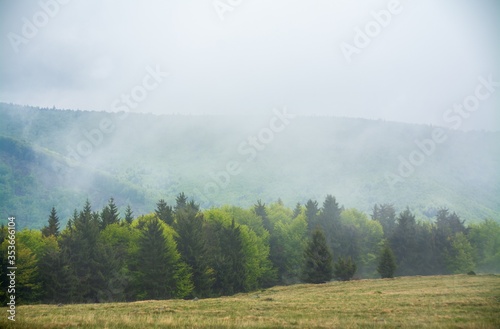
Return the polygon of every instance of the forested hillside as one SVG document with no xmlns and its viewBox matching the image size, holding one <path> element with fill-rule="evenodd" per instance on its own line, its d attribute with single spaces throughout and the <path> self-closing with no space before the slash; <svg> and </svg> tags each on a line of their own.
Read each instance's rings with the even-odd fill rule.
<svg viewBox="0 0 500 329">
<path fill-rule="evenodd" d="M 17 216 L 19 227 L 41 228 L 52 206 L 56 207 L 63 224 L 70 218 L 76 205 L 86 198 L 97 208 L 103 207 L 112 195 L 121 213 L 129 204 L 137 215 L 148 213 L 160 197 L 171 203 L 180 191 L 186 191 L 203 209 L 226 204 L 249 207 L 259 199 L 268 203 L 280 199 L 290 208 L 297 202 L 304 204 L 309 198 L 321 199 L 328 194 L 334 194 L 340 204 L 347 208 L 356 208 L 368 215 L 375 203 L 392 203 L 399 212 L 407 206 L 421 219 L 433 219 L 441 207 L 450 208 L 469 223 L 488 218 L 498 221 L 500 217 L 500 150 L 498 144 L 500 132 L 464 132 L 441 128 L 439 136 L 435 135 L 436 127 L 367 120 L 329 117 L 283 117 L 282 109 L 271 111 L 268 116 L 198 116 L 95 112 L 33 108 L 1 103 L 0 108 L 0 209 L 2 213 Z M 434 137 L 437 141 L 431 145 L 425 143 Z"/>
</svg>

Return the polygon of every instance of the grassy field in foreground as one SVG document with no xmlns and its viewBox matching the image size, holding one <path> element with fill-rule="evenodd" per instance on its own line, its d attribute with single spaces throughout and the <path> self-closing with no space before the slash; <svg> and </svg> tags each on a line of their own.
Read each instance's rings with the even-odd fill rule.
<svg viewBox="0 0 500 329">
<path fill-rule="evenodd" d="M 6 308 L 1 308 L 0 328 L 219 328 L 369 328 L 386 327 L 411 328 L 500 328 L 500 276 L 490 275 L 469 276 L 465 275 L 455 276 L 405 277 L 393 279 L 363 280 L 347 282 L 335 282 L 319 285 L 298 285 L 272 288 L 261 291 L 227 297 L 189 301 L 182 300 L 148 301 L 123 303 L 63 305 L 29 305 L 17 307 L 16 322 L 8 321 Z"/>
</svg>

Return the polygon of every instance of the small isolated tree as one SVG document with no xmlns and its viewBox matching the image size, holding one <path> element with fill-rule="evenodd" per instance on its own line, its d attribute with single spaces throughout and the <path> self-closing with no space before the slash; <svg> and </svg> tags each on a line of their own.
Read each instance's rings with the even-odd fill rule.
<svg viewBox="0 0 500 329">
<path fill-rule="evenodd" d="M 356 265 L 352 260 L 350 256 L 346 258 L 340 257 L 337 263 L 335 263 L 334 275 L 336 279 L 343 281 L 349 281 L 354 275 L 357 269 Z"/>
<path fill-rule="evenodd" d="M 313 234 L 305 252 L 305 262 L 302 274 L 302 281 L 309 283 L 324 283 L 331 280 L 333 271 L 333 257 L 328 247 L 324 233 L 318 229 L 313 232 Z"/>
<path fill-rule="evenodd" d="M 394 277 L 394 273 L 396 269 L 396 264 L 395 257 L 392 251 L 392 250 L 388 244 L 385 244 L 384 248 L 382 250 L 380 258 L 378 267 L 377 268 L 378 273 L 381 275 L 381 278 L 392 278 Z"/>
</svg>

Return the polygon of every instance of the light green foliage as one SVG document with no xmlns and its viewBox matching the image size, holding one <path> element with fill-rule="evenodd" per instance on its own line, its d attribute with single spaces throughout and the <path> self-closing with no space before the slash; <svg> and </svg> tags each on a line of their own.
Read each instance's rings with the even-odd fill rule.
<svg viewBox="0 0 500 329">
<path fill-rule="evenodd" d="M 280 221 L 275 223 L 275 228 L 274 233 L 277 245 L 281 246 L 280 253 L 283 269 L 281 273 L 281 280 L 287 284 L 298 282 L 300 277 L 304 261 L 304 251 L 307 245 L 307 224 L 303 213 L 292 220 Z"/>
<path fill-rule="evenodd" d="M 250 290 L 257 288 L 265 277 L 273 275 L 272 265 L 269 260 L 269 254 L 270 250 L 269 243 L 269 233 L 263 229 L 260 218 L 249 211 L 234 207 L 224 207 L 207 210 L 209 211 L 204 212 L 204 216 L 209 222 L 212 221 L 218 222 L 227 227 L 231 225 L 232 219 L 237 223 L 240 228 L 243 250 L 245 257 L 245 270 L 246 276 L 244 281 L 245 289 Z M 247 223 L 248 225 L 242 224 Z"/>
<path fill-rule="evenodd" d="M 473 256 L 473 248 L 464 233 L 458 233 L 451 238 L 451 247 L 449 251 L 445 251 L 445 259 L 447 264 L 448 270 L 452 273 L 458 274 L 462 274 L 467 273 L 475 268 L 475 264 Z"/>
<path fill-rule="evenodd" d="M 359 265 L 359 275 L 366 277 L 376 277 L 377 275 L 376 271 L 379 246 L 384 236 L 383 230 L 381 225 L 379 222 L 369 219 L 367 215 L 356 209 L 351 208 L 344 210 L 341 214 L 341 223 L 346 226 L 353 226 L 357 232 L 356 237 L 356 244 L 358 257 L 353 260 Z"/>
<path fill-rule="evenodd" d="M 41 288 L 37 263 L 38 261 L 37 257 L 33 251 L 25 244 L 21 241 L 16 239 L 15 248 L 15 265 L 17 268 L 15 271 L 16 274 L 15 279 L 15 291 L 16 303 L 29 303 L 37 301 L 40 296 Z M 8 239 L 5 239 L 0 246 L 0 251 L 3 255 L 7 255 L 8 246 L 10 245 Z M 2 277 L 1 280 L 7 283 L 9 279 L 6 277 Z M 4 296 L 6 292 L 2 290 L 2 294 L 0 297 Z"/>
<path fill-rule="evenodd" d="M 291 220 L 293 216 L 293 211 L 290 209 L 286 207 L 281 203 L 277 202 L 276 202 L 269 204 L 267 207 L 267 214 L 271 223 L 282 222 L 287 222 Z"/>
<path fill-rule="evenodd" d="M 42 234 L 40 230 L 28 229 L 24 229 L 16 232 L 16 240 L 21 243 L 27 247 L 38 257 L 40 256 L 43 248 L 45 239 L 43 239 Z"/>
<path fill-rule="evenodd" d="M 474 257 L 477 264 L 477 270 L 482 272 L 493 273 L 500 273 L 500 224 L 490 219 L 487 219 L 480 223 L 471 225 L 468 237 L 474 249 Z"/>
</svg>

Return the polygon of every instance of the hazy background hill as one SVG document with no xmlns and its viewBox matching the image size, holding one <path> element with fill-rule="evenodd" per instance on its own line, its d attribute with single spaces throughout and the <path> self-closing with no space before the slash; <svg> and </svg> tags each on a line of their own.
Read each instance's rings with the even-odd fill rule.
<svg viewBox="0 0 500 329">
<path fill-rule="evenodd" d="M 269 135 L 270 121 L 275 115 L 272 111 L 266 116 L 204 116 L 133 114 L 97 112 L 33 108 L 0 103 L 0 208 L 3 214 L 16 215 L 20 226 L 41 227 L 46 221 L 51 207 L 55 206 L 64 223 L 86 197 L 98 210 L 113 196 L 122 211 L 129 203 L 136 215 L 152 211 L 159 197 L 173 203 L 176 194 L 182 191 L 205 207 L 229 203 L 248 207 L 258 199 L 268 202 L 281 198 L 289 207 L 311 198 L 322 201 L 326 194 L 333 194 L 344 207 L 354 207 L 369 213 L 375 203 L 393 203 L 399 211 L 407 205 L 422 218 L 432 218 L 439 207 L 448 207 L 468 221 L 476 221 L 486 217 L 500 220 L 500 163 L 499 132 L 457 131 L 443 128 L 448 140 L 440 144 L 403 182 L 391 186 L 387 174 L 398 174 L 399 157 L 408 158 L 412 152 L 418 150 L 414 140 L 430 139 L 436 127 L 360 119 L 297 116 L 282 130 Z M 268 144 L 260 142 L 258 147 L 251 147 L 247 138 L 260 135 Z M 235 163 L 239 164 L 239 174 L 228 175 L 226 170 L 235 171 Z M 251 157 L 250 150 L 256 154 L 255 158 Z"/>
</svg>

